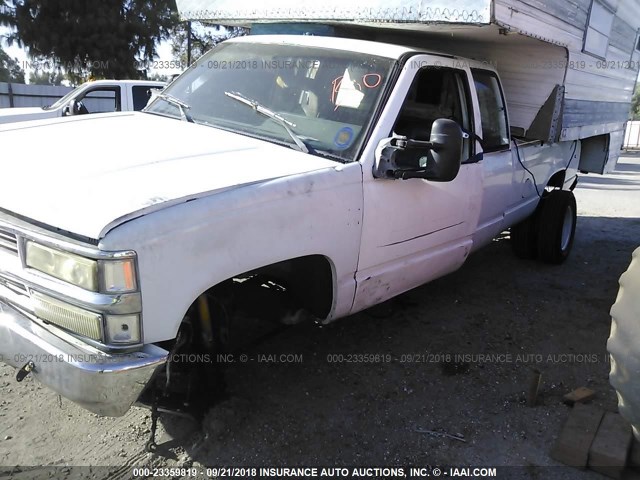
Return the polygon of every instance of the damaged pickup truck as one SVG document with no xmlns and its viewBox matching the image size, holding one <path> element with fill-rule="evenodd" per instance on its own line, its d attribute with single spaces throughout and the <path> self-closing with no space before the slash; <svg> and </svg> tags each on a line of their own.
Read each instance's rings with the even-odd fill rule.
<svg viewBox="0 0 640 480">
<path fill-rule="evenodd" d="M 517 255 L 560 264 L 571 251 L 576 222 L 576 204 L 572 192 L 585 149 L 594 150 L 587 140 L 547 141 L 527 137 L 524 129 L 510 133 L 507 103 L 497 71 L 489 63 L 377 41 L 316 36 L 254 35 L 223 42 L 180 76 L 142 112 L 122 112 L 0 126 L 2 187 L 0 194 L 0 359 L 16 368 L 18 381 L 30 374 L 61 395 L 100 415 L 121 416 L 136 402 L 179 408 L 213 379 L 197 365 L 171 362 L 174 354 L 223 351 L 234 334 L 234 314 L 255 300 L 255 289 L 277 290 L 286 300 L 276 316 L 289 322 L 308 317 L 324 323 L 358 312 L 461 267 L 470 254 L 510 227 Z M 602 154 L 598 168 L 603 171 L 607 156 Z M 50 148 L 62 140 L 69 148 Z M 544 95 L 556 99 L 558 88 Z"/>
</svg>

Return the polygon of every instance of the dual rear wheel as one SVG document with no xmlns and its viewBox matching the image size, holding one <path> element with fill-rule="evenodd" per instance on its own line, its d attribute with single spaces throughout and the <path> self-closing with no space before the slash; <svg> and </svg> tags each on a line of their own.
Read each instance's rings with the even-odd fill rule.
<svg viewBox="0 0 640 480">
<path fill-rule="evenodd" d="M 545 263 L 556 264 L 562 264 L 568 257 L 574 241 L 577 215 L 576 201 L 572 191 L 554 190 L 542 198 L 535 212 L 525 220 L 511 228 L 511 240 L 513 251 L 518 258 L 537 259 Z"/>
</svg>

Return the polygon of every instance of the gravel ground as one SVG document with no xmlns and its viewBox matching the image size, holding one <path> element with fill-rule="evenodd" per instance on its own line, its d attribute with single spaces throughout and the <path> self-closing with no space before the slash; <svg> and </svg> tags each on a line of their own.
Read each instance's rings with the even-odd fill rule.
<svg viewBox="0 0 640 480">
<path fill-rule="evenodd" d="M 349 466 L 364 465 L 471 465 L 520 466 L 509 473 L 519 478 L 605 478 L 593 473 L 558 467 L 548 454 L 570 409 L 562 403 L 562 395 L 582 385 L 598 391 L 594 403 L 610 410 L 616 410 L 616 395 L 609 385 L 606 346 L 610 324 L 609 311 L 617 292 L 617 280 L 630 261 L 631 252 L 640 242 L 640 155 L 622 157 L 615 173 L 605 176 L 583 176 L 576 194 L 580 206 L 575 245 L 569 260 L 559 268 L 514 258 L 506 235 L 471 257 L 460 271 L 413 290 L 378 307 L 324 327 L 308 324 L 292 327 L 245 351 L 248 362 L 232 364 L 227 373 L 228 397 L 212 409 L 201 423 L 177 417 L 163 417 L 158 430 L 159 451 L 152 455 L 144 450 L 151 422 L 149 410 L 134 408 L 123 418 L 100 418 L 58 397 L 29 378 L 18 385 L 12 368 L 0 365 L 0 466 L 19 466 L 0 478 L 58 478 L 70 475 L 69 470 L 49 470 L 30 466 L 96 466 L 82 471 L 87 477 L 120 479 L 132 477 L 132 467 L 303 465 Z M 542 373 L 538 405 L 527 407 L 526 394 L 534 370 Z M 302 361 L 279 362 L 281 353 L 297 355 Z M 422 434 L 419 429 L 451 435 Z M 372 353 L 374 362 L 361 362 Z"/>
</svg>

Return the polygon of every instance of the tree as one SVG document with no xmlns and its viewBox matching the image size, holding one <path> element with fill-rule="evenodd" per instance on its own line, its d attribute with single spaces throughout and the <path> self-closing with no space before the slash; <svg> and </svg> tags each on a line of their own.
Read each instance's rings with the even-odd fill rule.
<svg viewBox="0 0 640 480">
<path fill-rule="evenodd" d="M 61 70 L 53 71 L 43 71 L 35 70 L 29 74 L 29 84 L 40 85 L 62 85 L 62 83 L 65 79 L 65 77 Z"/>
<path fill-rule="evenodd" d="M 640 83 L 637 83 L 634 92 L 632 99 L 631 106 L 631 120 L 640 120 Z"/>
<path fill-rule="evenodd" d="M 163 74 L 156 72 L 153 73 L 148 75 L 147 76 L 146 80 L 158 81 L 167 83 L 171 80 L 170 75 Z"/>
<path fill-rule="evenodd" d="M 25 73 L 22 68 L 21 68 L 17 59 L 10 57 L 0 46 L 0 82 L 4 82 L 25 83 Z"/>
<path fill-rule="evenodd" d="M 13 28 L 7 39 L 26 48 L 31 57 L 44 57 L 54 61 L 68 73 L 71 80 L 78 81 L 90 76 L 96 78 L 136 79 L 142 76 L 147 62 L 151 62 L 157 55 L 156 47 L 158 42 L 168 38 L 172 29 L 179 23 L 174 0 L 112 0 L 97 2 L 89 2 L 85 0 L 0 0 L 0 24 Z"/>
<path fill-rule="evenodd" d="M 227 27 L 219 25 L 204 25 L 198 22 L 191 22 L 191 59 L 192 63 L 205 53 L 219 43 L 229 38 L 245 35 L 247 30 L 241 27 Z M 189 22 L 181 22 L 174 28 L 171 42 L 172 52 L 174 59 L 183 65 L 188 66 L 188 44 Z"/>
</svg>

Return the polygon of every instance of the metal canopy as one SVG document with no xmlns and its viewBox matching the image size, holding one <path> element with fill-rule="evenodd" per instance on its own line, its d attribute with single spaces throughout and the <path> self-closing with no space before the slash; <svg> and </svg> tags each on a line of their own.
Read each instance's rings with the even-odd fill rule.
<svg viewBox="0 0 640 480">
<path fill-rule="evenodd" d="M 351 1 L 339 0 L 327 0 L 320 2 L 313 0 L 280 0 L 258 1 L 250 0 L 240 2 L 236 0 L 177 0 L 177 7 L 183 20 L 198 20 L 229 24 L 287 22 L 323 22 L 340 21 L 371 24 L 382 23 L 452 23 L 489 24 L 491 20 L 491 0 L 356 0 Z"/>
</svg>

